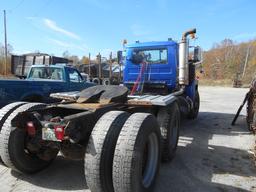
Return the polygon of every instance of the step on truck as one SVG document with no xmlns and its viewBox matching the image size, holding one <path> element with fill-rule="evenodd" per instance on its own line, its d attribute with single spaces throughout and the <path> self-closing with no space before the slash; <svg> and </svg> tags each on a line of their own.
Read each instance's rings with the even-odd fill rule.
<svg viewBox="0 0 256 192">
<path fill-rule="evenodd" d="M 190 47 L 189 42 L 189 36 L 194 37 L 197 29 L 193 29 L 183 33 L 181 41 L 178 43 L 172 40 L 161 42 L 152 42 L 146 43 L 138 42 L 126 46 L 125 66 L 123 84 L 119 86 L 106 86 L 100 85 L 91 87 L 79 92 L 70 92 L 50 94 L 54 98 L 62 99 L 62 102 L 51 104 L 18 102 L 6 106 L 0 110 L 0 156 L 5 165 L 18 172 L 25 173 L 35 173 L 47 167 L 56 157 L 60 153 L 65 157 L 71 159 L 84 159 L 84 171 L 87 185 L 92 192 L 114 192 L 153 191 L 160 162 L 168 162 L 172 160 L 175 154 L 179 137 L 180 120 L 182 116 L 192 119 L 197 118 L 199 106 L 198 82 L 195 77 L 195 66 L 201 62 L 201 51 L 199 47 Z"/>
</svg>

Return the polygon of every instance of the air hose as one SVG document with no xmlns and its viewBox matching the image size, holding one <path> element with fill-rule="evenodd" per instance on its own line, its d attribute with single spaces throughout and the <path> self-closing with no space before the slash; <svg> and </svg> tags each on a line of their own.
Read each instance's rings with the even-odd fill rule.
<svg viewBox="0 0 256 192">
<path fill-rule="evenodd" d="M 146 62 L 142 62 L 141 65 L 140 73 L 138 75 L 136 80 L 134 84 L 130 95 L 133 95 L 136 91 L 141 80 L 142 76 L 144 73 L 146 65 Z"/>
</svg>

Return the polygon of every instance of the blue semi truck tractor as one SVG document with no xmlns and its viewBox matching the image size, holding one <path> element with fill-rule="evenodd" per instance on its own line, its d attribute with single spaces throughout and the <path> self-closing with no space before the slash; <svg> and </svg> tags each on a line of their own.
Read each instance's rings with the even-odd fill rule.
<svg viewBox="0 0 256 192">
<path fill-rule="evenodd" d="M 8 110 L 0 111 L 0 125 L 1 129 L 0 136 L 0 156 L 5 165 L 16 171 L 24 173 L 34 173 L 47 167 L 56 157 L 59 152 L 66 158 L 84 160 L 84 171 L 87 184 L 91 192 L 118 192 L 153 191 L 160 162 L 170 162 L 174 157 L 178 142 L 181 117 L 196 118 L 199 110 L 199 102 L 198 83 L 195 77 L 195 65 L 201 63 L 201 51 L 199 47 L 193 47 L 193 51 L 189 45 L 189 36 L 194 37 L 196 29 L 185 31 L 179 43 L 171 40 L 161 42 L 137 43 L 126 46 L 126 54 L 122 86 L 106 86 L 100 85 L 91 87 L 79 92 L 67 92 L 50 94 L 54 98 L 61 99 L 62 102 L 52 104 L 34 103 L 14 103 L 7 105 Z"/>
</svg>

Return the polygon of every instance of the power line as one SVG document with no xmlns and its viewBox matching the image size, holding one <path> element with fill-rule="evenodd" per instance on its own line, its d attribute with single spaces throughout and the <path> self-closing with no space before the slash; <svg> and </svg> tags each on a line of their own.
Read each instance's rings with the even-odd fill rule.
<svg viewBox="0 0 256 192">
<path fill-rule="evenodd" d="M 10 13 L 11 13 L 16 9 L 20 7 L 24 2 L 26 0 L 22 0 L 20 1 L 15 5 L 17 6 L 12 7 L 14 8 L 8 9 L 9 14 Z"/>
</svg>

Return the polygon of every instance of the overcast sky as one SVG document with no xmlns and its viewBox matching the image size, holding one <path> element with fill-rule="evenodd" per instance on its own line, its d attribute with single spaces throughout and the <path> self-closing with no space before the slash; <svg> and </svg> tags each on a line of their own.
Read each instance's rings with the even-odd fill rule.
<svg viewBox="0 0 256 192">
<path fill-rule="evenodd" d="M 63 52 L 67 50 L 72 54 L 80 56 L 86 55 L 90 52 L 94 55 L 99 52 L 106 56 L 111 51 L 116 51 L 122 49 L 122 40 L 127 39 L 128 43 L 136 40 L 145 41 L 149 41 L 166 40 L 170 37 L 175 40 L 179 40 L 183 31 L 189 28 L 196 27 L 198 32 L 195 44 L 200 44 L 206 50 L 210 48 L 213 44 L 226 38 L 230 38 L 236 41 L 245 41 L 256 38 L 256 17 L 255 12 L 256 4 L 256 0 L 146 0 L 40 0 L 0 0 L 1 15 L 0 26 L 0 42 L 4 43 L 3 16 L 3 9 L 7 10 L 7 22 L 8 42 L 14 47 L 14 53 L 20 54 L 38 50 L 38 51 L 61 56 Z"/>
</svg>

